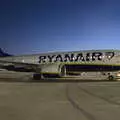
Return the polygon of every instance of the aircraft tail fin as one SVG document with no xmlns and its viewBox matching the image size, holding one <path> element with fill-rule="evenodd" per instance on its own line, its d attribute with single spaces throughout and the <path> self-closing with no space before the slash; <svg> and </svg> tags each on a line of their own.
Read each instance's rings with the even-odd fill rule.
<svg viewBox="0 0 120 120">
<path fill-rule="evenodd" d="M 0 47 L 0 57 L 2 57 L 13 56 L 11 54 L 5 53 Z"/>
</svg>

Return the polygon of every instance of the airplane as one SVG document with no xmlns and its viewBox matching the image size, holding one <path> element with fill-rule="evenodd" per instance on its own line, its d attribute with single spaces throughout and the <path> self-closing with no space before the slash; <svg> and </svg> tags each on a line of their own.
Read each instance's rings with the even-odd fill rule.
<svg viewBox="0 0 120 120">
<path fill-rule="evenodd" d="M 120 79 L 120 50 L 83 50 L 79 51 L 61 52 L 57 52 L 45 53 L 26 55 L 20 55 L 16 56 L 3 52 L 1 48 L 0 50 L 0 68 L 16 71 L 26 70 L 28 72 L 33 72 L 33 79 L 38 80 L 36 79 L 55 78 L 64 78 L 77 76 L 80 77 L 85 73 L 89 74 L 90 73 L 94 73 L 98 72 L 102 75 L 103 75 L 109 80 L 113 80 Z"/>
</svg>

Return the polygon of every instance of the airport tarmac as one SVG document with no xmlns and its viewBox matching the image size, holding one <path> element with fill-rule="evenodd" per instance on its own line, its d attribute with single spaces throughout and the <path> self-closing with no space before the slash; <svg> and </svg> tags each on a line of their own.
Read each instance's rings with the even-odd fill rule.
<svg viewBox="0 0 120 120">
<path fill-rule="evenodd" d="M 67 82 L 69 81 L 63 82 L 31 82 L 25 81 L 31 78 L 31 73 L 19 73 L 7 71 L 0 71 L 0 120 L 119 120 L 120 118 L 120 82 L 110 82 L 104 81 L 106 82 L 100 81 L 88 82 Z M 10 80 L 14 79 L 14 82 Z"/>
</svg>

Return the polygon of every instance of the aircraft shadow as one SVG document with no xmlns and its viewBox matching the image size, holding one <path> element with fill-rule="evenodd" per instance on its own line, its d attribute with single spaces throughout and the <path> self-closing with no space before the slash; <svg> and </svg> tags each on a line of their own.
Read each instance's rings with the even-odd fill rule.
<svg viewBox="0 0 120 120">
<path fill-rule="evenodd" d="M 86 83 L 93 82 L 119 82 L 114 80 L 113 81 L 103 80 L 86 80 L 88 79 L 82 80 L 76 80 L 72 79 L 74 80 L 69 79 L 71 80 L 67 79 L 61 79 L 63 80 L 59 79 L 50 79 L 36 80 L 31 79 L 25 80 L 18 78 L 0 78 L 0 82 L 17 82 L 30 83 L 84 83 L 88 82 Z"/>
</svg>

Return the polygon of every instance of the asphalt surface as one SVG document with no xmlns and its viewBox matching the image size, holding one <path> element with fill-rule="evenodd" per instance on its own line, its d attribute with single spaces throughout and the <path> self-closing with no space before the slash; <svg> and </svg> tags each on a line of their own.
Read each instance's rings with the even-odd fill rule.
<svg viewBox="0 0 120 120">
<path fill-rule="evenodd" d="M 101 81 L 83 82 L 73 82 L 69 81 L 63 82 L 53 82 L 49 81 L 45 82 L 29 82 L 26 80 L 30 79 L 31 75 L 30 73 L 16 73 L 12 72 L 12 73 L 8 72 L 4 71 L 6 72 L 0 72 L 0 120 L 120 120 L 120 82 L 109 82 L 105 81 L 105 82 Z M 10 80 L 14 79 L 14 82 Z"/>
</svg>

